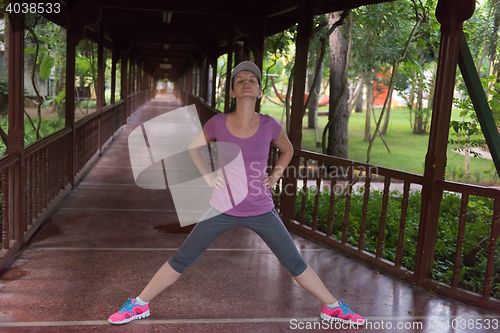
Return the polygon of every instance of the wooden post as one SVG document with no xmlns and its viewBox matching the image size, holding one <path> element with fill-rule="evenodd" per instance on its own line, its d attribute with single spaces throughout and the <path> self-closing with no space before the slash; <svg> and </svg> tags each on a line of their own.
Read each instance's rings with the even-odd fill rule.
<svg viewBox="0 0 500 333">
<path fill-rule="evenodd" d="M 199 66 L 197 63 L 194 67 L 194 86 L 195 90 L 194 95 L 198 97 L 200 96 L 200 88 L 199 71 Z"/>
<path fill-rule="evenodd" d="M 121 55 L 121 83 L 120 90 L 121 88 L 120 96 L 123 101 L 122 108 L 122 125 L 126 123 L 127 116 L 128 100 L 128 79 L 127 81 L 128 75 L 128 71 L 127 73 L 128 65 L 128 60 L 127 56 L 125 52 L 124 51 Z"/>
<path fill-rule="evenodd" d="M 259 68 L 262 73 L 263 67 L 263 55 L 264 51 L 265 29 L 266 22 L 268 18 L 262 15 L 257 16 L 256 15 L 245 15 L 240 15 L 235 18 L 235 26 L 236 30 L 246 35 L 248 41 L 248 45 L 254 56 L 254 62 Z M 245 57 L 245 44 L 242 42 L 236 42 L 235 51 L 235 55 L 236 61 L 235 65 Z M 260 113 L 260 100 L 258 100 L 255 107 L 256 111 Z M 262 78 L 264 81 L 264 76 Z M 261 85 L 263 87 L 262 82 Z"/>
<path fill-rule="evenodd" d="M 439 0 L 436 10 L 436 18 L 441 24 L 441 35 L 432 116 L 428 150 L 425 161 L 425 168 L 422 191 L 422 199 L 419 229 L 417 243 L 417 249 L 414 273 L 416 285 L 421 285 L 426 278 L 430 276 L 434 261 L 436 239 L 437 235 L 439 214 L 443 191 L 440 187 L 436 186 L 436 182 L 445 179 L 446 157 L 449 129 L 458 56 L 463 30 L 463 22 L 472 16 L 475 6 L 474 0 Z"/>
<path fill-rule="evenodd" d="M 141 62 L 141 64 L 139 70 L 139 84 L 140 88 L 139 89 L 141 98 L 140 99 L 140 105 L 142 105 L 145 103 L 144 96 L 145 83 L 144 80 L 145 76 L 144 69 L 144 62 Z"/>
<path fill-rule="evenodd" d="M 227 48 L 228 46 L 227 57 L 227 68 L 226 75 L 225 94 L 224 113 L 228 113 L 230 108 L 230 79 L 231 73 L 233 66 L 233 52 L 232 48 L 233 40 L 233 30 L 230 30 L 228 34 L 228 41 Z"/>
<path fill-rule="evenodd" d="M 192 94 L 192 68 L 190 64 L 189 66 L 186 73 L 186 94 Z M 187 100 L 186 103 L 188 103 Z"/>
<path fill-rule="evenodd" d="M 259 68 L 261 70 L 262 76 L 262 80 L 261 85 L 262 89 L 264 87 L 265 77 L 263 71 L 263 62 L 264 46 L 264 42 L 265 38 L 264 35 L 264 31 L 262 28 L 262 33 L 261 37 L 254 46 L 254 52 L 255 63 Z M 255 108 L 256 112 L 260 113 L 261 101 L 261 99 L 257 99 Z"/>
<path fill-rule="evenodd" d="M 13 239 L 17 241 L 21 246 L 24 242 L 25 207 L 24 202 L 25 167 L 24 148 L 24 21 L 25 17 L 23 13 L 17 14 L 11 13 L 9 16 L 9 30 L 8 61 L 9 65 L 8 72 L 8 139 L 7 154 L 19 154 L 20 160 L 11 167 L 11 172 L 8 181 L 10 193 L 7 194 L 12 215 L 13 221 Z"/>
<path fill-rule="evenodd" d="M 75 68 L 76 48 L 79 38 L 75 35 L 76 31 L 70 26 L 67 31 L 66 70 L 66 86 L 65 119 L 65 126 L 71 128 L 71 132 L 68 136 L 68 182 L 73 187 L 74 185 L 75 171 L 75 91 Z"/>
<path fill-rule="evenodd" d="M 248 40 L 246 40 L 244 41 L 243 56 L 243 60 L 246 61 L 250 61 L 251 59 L 251 52 L 248 45 Z"/>
<path fill-rule="evenodd" d="M 208 103 L 208 89 L 209 71 L 208 60 L 206 56 L 203 56 L 202 59 L 200 83 L 201 87 L 200 97 L 206 102 Z"/>
<path fill-rule="evenodd" d="M 114 134 L 116 131 L 116 108 L 115 104 L 116 84 L 116 69 L 118 60 L 118 56 L 115 45 L 114 47 L 113 45 L 112 55 L 112 59 L 111 80 L 111 91 L 110 102 L 113 106 L 113 137 L 114 139 Z"/>
<path fill-rule="evenodd" d="M 244 42 L 242 41 L 235 41 L 233 45 L 234 47 L 234 64 L 235 66 L 239 64 L 239 63 L 243 61 L 244 53 Z"/>
<path fill-rule="evenodd" d="M 216 103 L 216 99 L 217 79 L 217 58 L 215 58 L 215 59 L 212 63 L 212 85 L 211 100 L 211 104 L 210 104 L 214 109 L 215 107 Z"/>
<path fill-rule="evenodd" d="M 104 71 L 105 62 L 104 55 L 104 29 L 100 26 L 98 45 L 98 56 L 97 67 L 96 98 L 96 112 L 100 113 L 97 125 L 98 126 L 97 137 L 99 153 L 100 155 L 103 142 L 102 141 L 102 109 L 105 104 L 104 99 L 104 80 L 105 82 Z"/>
<path fill-rule="evenodd" d="M 134 68 L 134 64 L 131 56 L 129 61 L 128 78 L 128 88 L 130 100 L 128 107 L 127 113 L 127 117 L 124 123 L 125 124 L 128 118 L 132 112 L 133 106 L 134 106 L 133 95 L 135 93 L 134 89 L 133 76 Z"/>
<path fill-rule="evenodd" d="M 104 68 L 105 64 L 104 53 L 104 32 L 102 26 L 100 29 L 98 44 L 97 65 L 97 71 L 96 94 L 96 111 L 99 112 L 104 105 L 104 79 L 105 81 L 104 74 Z"/>
<path fill-rule="evenodd" d="M 314 12 L 319 5 L 319 1 L 310 1 L 300 0 L 298 11 L 300 16 L 297 29 L 296 50 L 294 73 L 293 92 L 291 113 L 290 130 L 288 136 L 294 148 L 301 149 L 302 129 L 302 122 L 304 106 L 304 100 L 305 84 L 307 72 L 307 66 L 309 42 L 313 32 Z M 282 219 L 285 225 L 294 217 L 297 186 L 297 180 L 300 158 L 294 155 L 284 175 L 282 199 L 283 198 L 280 212 L 282 215 Z"/>
</svg>

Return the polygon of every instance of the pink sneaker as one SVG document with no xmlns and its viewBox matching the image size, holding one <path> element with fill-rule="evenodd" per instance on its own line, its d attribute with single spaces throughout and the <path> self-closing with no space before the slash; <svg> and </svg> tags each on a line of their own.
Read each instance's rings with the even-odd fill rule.
<svg viewBox="0 0 500 333">
<path fill-rule="evenodd" d="M 140 319 L 145 318 L 150 316 L 149 305 L 147 304 L 142 306 L 138 305 L 135 305 L 135 299 L 128 298 L 129 301 L 122 305 L 119 311 L 115 313 L 108 318 L 108 321 L 113 324 L 124 324 L 136 319 Z"/>
<path fill-rule="evenodd" d="M 330 321 L 338 321 L 350 324 L 359 325 L 363 325 L 366 319 L 359 315 L 354 313 L 350 310 L 349 306 L 344 303 L 342 299 L 338 302 L 339 306 L 333 309 L 328 308 L 325 304 L 323 307 L 322 312 L 319 317 L 324 320 Z"/>
</svg>

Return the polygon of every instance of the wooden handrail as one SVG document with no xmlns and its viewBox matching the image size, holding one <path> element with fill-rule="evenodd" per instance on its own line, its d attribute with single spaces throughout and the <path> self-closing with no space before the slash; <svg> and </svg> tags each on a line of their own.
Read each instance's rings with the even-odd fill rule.
<svg viewBox="0 0 500 333">
<path fill-rule="evenodd" d="M 102 109 L 88 115 L 83 118 L 82 118 L 75 122 L 75 129 L 85 124 L 86 123 L 91 121 L 95 118 L 100 116 L 102 111 Z"/>
<path fill-rule="evenodd" d="M 113 109 L 115 105 L 116 104 L 112 104 L 108 105 L 105 107 L 101 109 L 101 113 L 104 113 L 108 111 Z"/>
<path fill-rule="evenodd" d="M 479 196 L 491 198 L 500 198 L 500 189 L 484 187 L 482 186 L 467 184 L 458 183 L 449 181 L 444 181 L 438 180 L 440 181 L 436 181 L 436 185 L 440 187 L 444 190 L 447 191 Z"/>
<path fill-rule="evenodd" d="M 8 154 L 0 158 L 0 170 L 10 166 L 20 160 L 20 155 L 16 153 L 10 153 L 12 154 Z"/>
<path fill-rule="evenodd" d="M 37 141 L 32 143 L 25 148 L 25 157 L 26 157 L 37 151 L 42 148 L 49 145 L 54 142 L 66 135 L 70 133 L 71 133 L 71 128 L 67 126 Z"/>
<path fill-rule="evenodd" d="M 83 118 L 82 118 L 75 123 L 75 128 L 77 128 L 89 121 L 91 121 L 96 117 L 100 116 L 101 114 L 113 109 L 116 106 L 123 104 L 123 100 L 121 100 L 113 104 L 107 105 L 107 106 L 88 115 Z"/>
<path fill-rule="evenodd" d="M 331 156 L 309 151 L 301 149 L 294 149 L 294 155 L 302 157 L 320 162 L 327 163 L 334 165 L 358 168 L 364 168 L 368 172 L 372 170 L 376 170 L 378 175 L 394 179 L 401 180 L 407 180 L 412 183 L 418 184 L 422 184 L 423 180 L 423 176 L 417 174 L 396 170 L 383 167 L 350 160 L 338 157 Z"/>
</svg>

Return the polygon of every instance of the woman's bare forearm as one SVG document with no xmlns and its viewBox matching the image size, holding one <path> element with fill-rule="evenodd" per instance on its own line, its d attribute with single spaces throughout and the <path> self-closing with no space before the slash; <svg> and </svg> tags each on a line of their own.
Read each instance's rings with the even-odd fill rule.
<svg viewBox="0 0 500 333">
<path fill-rule="evenodd" d="M 292 150 L 285 152 L 281 153 L 274 168 L 271 173 L 269 177 L 270 186 L 273 187 L 277 182 L 290 162 L 293 156 L 293 150 Z"/>
<path fill-rule="evenodd" d="M 189 149 L 189 153 L 194 163 L 207 183 L 207 184 L 211 184 L 215 177 L 214 176 L 208 167 L 199 147 L 195 147 L 197 148 L 191 148 Z"/>
</svg>

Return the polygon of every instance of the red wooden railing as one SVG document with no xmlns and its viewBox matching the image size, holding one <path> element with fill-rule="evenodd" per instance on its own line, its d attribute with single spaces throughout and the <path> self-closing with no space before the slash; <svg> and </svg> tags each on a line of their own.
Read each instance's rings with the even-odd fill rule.
<svg viewBox="0 0 500 333">
<path fill-rule="evenodd" d="M 10 250 L 14 252 L 20 248 L 20 243 L 15 241 L 19 239 L 18 232 L 18 228 L 14 225 L 13 220 L 9 218 L 10 205 L 9 186 L 13 171 L 12 166 L 20 161 L 20 158 L 18 154 L 12 154 L 0 159 L 0 169 L 2 173 L 2 179 L 1 177 L 2 185 L 2 249 L 0 252 L 6 253 Z"/>
<path fill-rule="evenodd" d="M 437 293 L 442 294 L 469 303 L 496 310 L 500 310 L 500 300 L 491 298 L 492 284 L 500 281 L 492 281 L 495 268 L 495 256 L 498 258 L 497 241 L 500 229 L 499 216 L 500 218 L 500 190 L 496 189 L 446 181 L 438 181 L 435 185 L 440 187 L 445 191 L 459 195 L 461 199 L 459 222 L 459 227 L 456 245 L 454 266 L 451 284 L 446 284 L 430 279 L 424 280 L 424 287 Z M 478 196 L 484 198 L 490 198 L 494 200 L 493 209 L 493 214 L 491 218 L 491 225 L 487 250 L 488 256 L 486 268 L 484 274 L 483 290 L 481 295 L 459 288 L 460 278 L 462 269 L 463 247 L 465 229 L 467 225 L 467 214 L 470 196 Z M 496 268 L 497 274 L 499 268 Z"/>
<path fill-rule="evenodd" d="M 67 162 L 68 150 L 68 138 L 71 132 L 71 128 L 67 127 L 41 139 L 25 148 L 25 189 L 24 193 L 26 206 L 25 210 L 26 214 L 26 218 L 21 221 L 23 232 L 29 232 L 29 234 L 25 234 L 25 240 L 29 239 L 38 226 L 39 217 L 43 214 L 46 215 L 46 208 L 53 204 L 54 199 L 59 196 L 60 192 L 65 190 L 68 184 L 68 166 Z"/>
<path fill-rule="evenodd" d="M 412 184 L 422 185 L 423 176 L 366 164 L 298 149 L 293 153 L 301 159 L 300 168 L 309 172 L 298 172 L 297 180 L 302 182 L 302 200 L 289 207 L 281 207 L 282 196 L 287 194 L 281 187 L 281 181 L 277 184 L 274 192 L 282 195 L 275 195 L 276 207 L 282 211 L 288 209 L 294 211 L 298 206 L 300 212 L 298 220 L 284 221 L 288 228 L 306 237 L 338 250 L 388 273 L 403 279 L 410 283 L 414 283 L 414 273 L 402 266 L 409 192 Z M 499 223 L 500 209 L 500 190 L 478 186 L 442 181 L 435 184 L 445 191 L 456 193 L 462 197 L 456 247 L 453 277 L 450 285 L 429 278 L 424 281 L 423 287 L 432 291 L 452 298 L 496 311 L 500 311 L 500 300 L 491 297 L 492 284 L 499 281 L 493 281 L 495 254 L 498 258 L 497 240 L 500 227 Z M 479 294 L 459 288 L 462 265 L 462 248 L 466 223 L 469 194 L 494 199 L 494 211 L 491 224 L 487 266 L 484 272 L 483 294 Z M 395 182 L 403 184 L 399 229 L 395 260 L 391 261 L 383 258 L 387 211 L 396 202 L 390 202 L 390 185 Z M 374 175 L 383 185 L 383 194 L 380 218 L 378 224 L 377 247 L 374 253 L 367 252 L 364 247 L 366 234 L 368 203 Z M 350 244 L 346 240 L 356 236 L 349 234 L 351 189 L 356 182 L 363 182 L 363 204 L 361 221 L 357 238 L 358 247 Z M 315 191 L 314 205 L 310 212 L 312 217 L 310 221 L 305 220 L 306 212 L 305 199 L 312 185 L 316 189 L 321 188 L 326 185 L 330 188 L 330 203 L 327 221 L 318 221 L 318 214 L 321 191 Z M 334 221 L 333 216 L 336 194 L 335 187 L 340 184 L 344 190 L 345 202 L 344 218 L 340 221 Z M 329 177 L 326 166 L 360 171 L 361 177 L 354 172 L 348 172 L 347 178 Z M 337 238 L 332 235 L 333 223 L 340 223 L 342 227 L 341 237 Z M 269 165 L 274 166 L 279 155 L 275 148 L 271 149 Z M 327 226 L 326 232 L 318 231 L 318 222 L 326 222 Z M 307 183 L 314 180 L 313 185 Z"/>
<path fill-rule="evenodd" d="M 290 207 L 283 207 L 281 203 L 284 195 L 290 195 L 282 186 L 281 180 L 274 189 L 277 206 L 281 211 L 288 209 L 295 212 L 297 206 L 300 212 L 297 220 L 284 221 L 288 228 L 308 237 L 341 251 L 355 258 L 366 262 L 380 269 L 411 282 L 413 273 L 402 267 L 402 260 L 409 192 L 412 184 L 422 185 L 423 176 L 353 161 L 303 150 L 297 149 L 293 153 L 300 158 L 300 167 L 296 181 L 302 181 L 302 185 L 299 189 L 302 193 L 301 201 Z M 396 182 L 403 184 L 403 193 L 398 240 L 397 254 L 394 263 L 383 258 L 385 229 L 390 193 L 390 185 Z M 373 176 L 377 178 L 377 183 L 383 183 L 383 195 L 380 219 L 378 228 L 377 245 L 375 253 L 365 251 L 368 205 Z M 363 189 L 363 205 L 359 230 L 359 236 L 352 242 L 348 242 L 349 238 L 355 237 L 349 233 L 351 198 L 355 184 L 361 184 Z M 318 217 L 320 197 L 324 192 L 315 190 L 315 195 L 311 221 L 306 221 L 306 197 L 313 186 L 317 189 L 322 189 L 325 185 L 328 189 L 330 197 L 327 221 L 319 221 Z M 345 198 L 345 210 L 341 221 L 334 221 L 334 209 L 340 195 Z M 334 223 L 339 224 L 342 236 L 338 239 L 332 236 Z M 270 165 L 274 166 L 278 157 L 277 151 L 273 147 L 270 154 L 271 160 Z M 326 222 L 326 231 L 317 230 L 319 222 Z M 315 182 L 312 186 L 307 183 L 311 181 Z M 287 171 L 290 177 L 294 175 Z M 357 246 L 350 244 L 357 242 Z"/>
<path fill-rule="evenodd" d="M 0 158 L 0 169 L 2 176 L 2 237 L 0 255 L 0 269 L 4 266 L 21 247 L 32 236 L 46 216 L 71 189 L 68 160 L 71 127 L 66 127 L 25 147 L 22 161 L 19 154 L 10 154 Z M 81 119 L 75 124 L 74 154 L 74 163 L 75 183 L 82 174 L 86 168 L 99 153 L 103 151 L 123 124 L 123 112 L 127 111 L 126 120 L 141 105 L 145 103 L 155 95 L 150 88 L 136 93 L 127 99 L 132 102 L 128 104 L 127 110 L 123 108 L 123 100 L 117 102 L 93 113 Z M 21 200 L 23 215 L 20 219 L 13 218 L 14 199 L 12 195 L 16 190 L 23 195 L 15 200 Z M 18 175 L 13 172 L 13 166 L 17 163 L 23 164 L 22 174 Z"/>
</svg>

